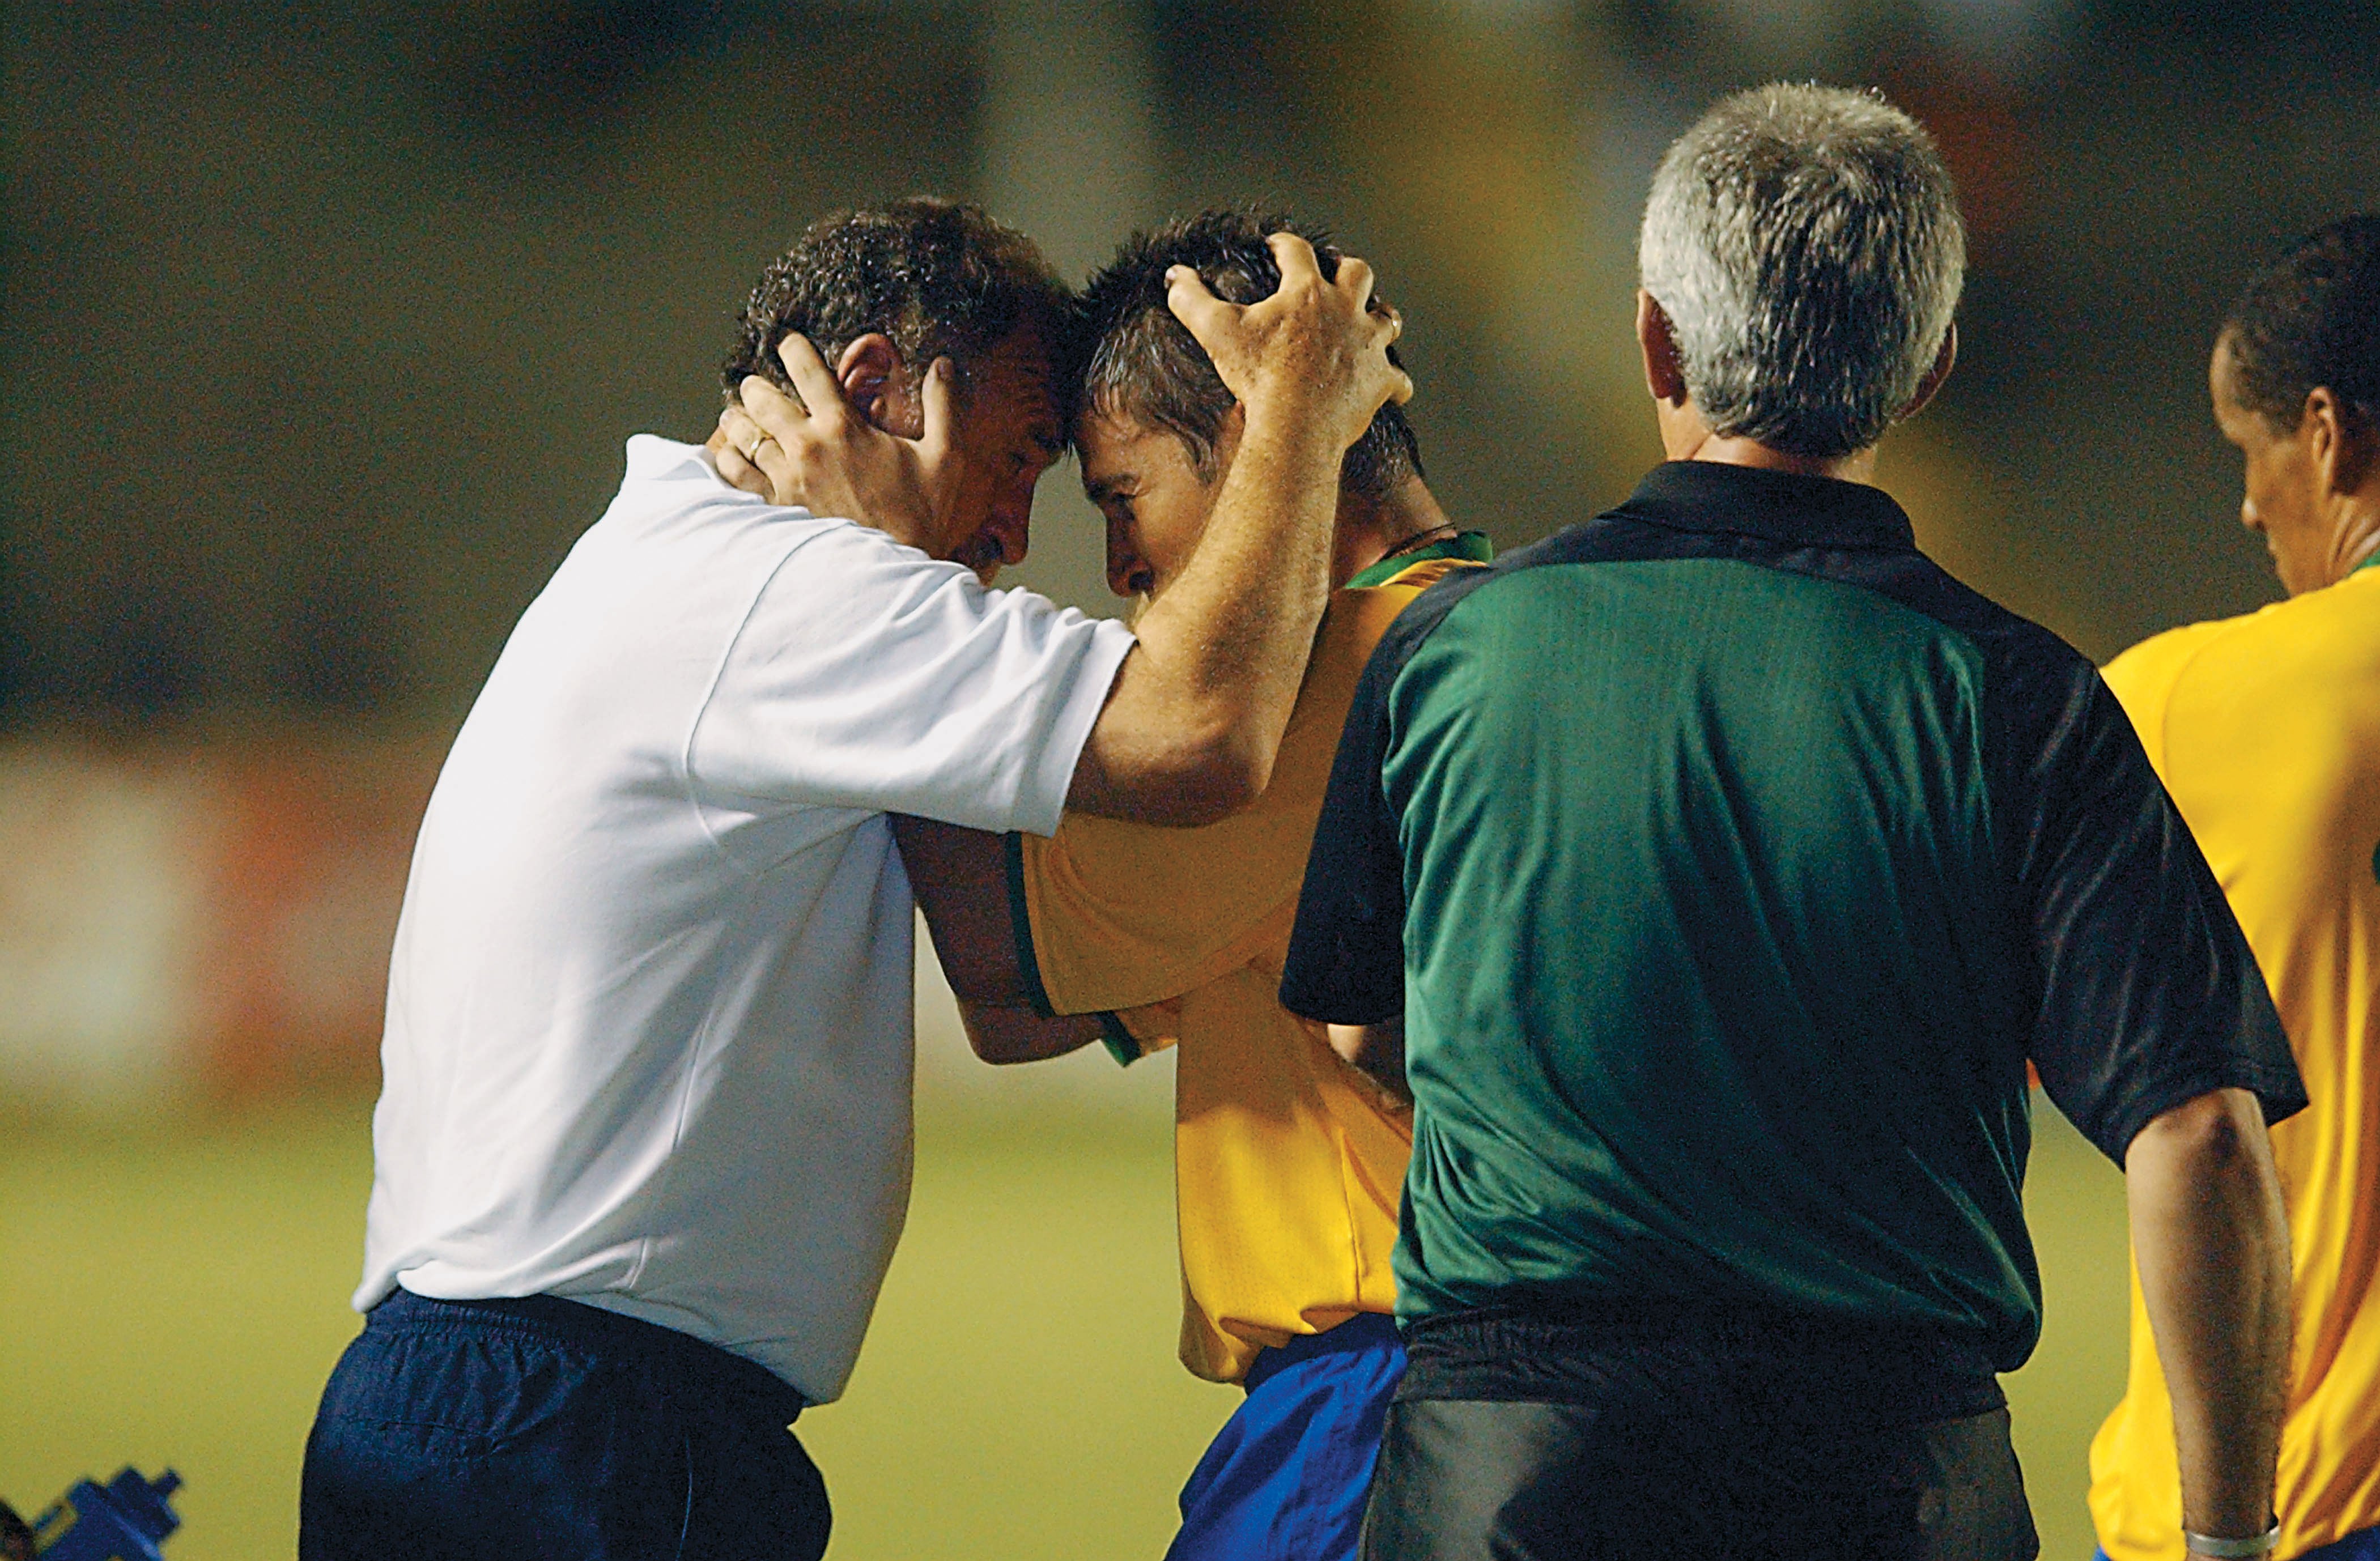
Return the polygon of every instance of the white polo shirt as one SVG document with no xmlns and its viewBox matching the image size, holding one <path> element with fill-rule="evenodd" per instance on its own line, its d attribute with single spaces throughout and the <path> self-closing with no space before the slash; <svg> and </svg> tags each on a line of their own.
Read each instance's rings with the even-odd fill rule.
<svg viewBox="0 0 2380 1561">
<path fill-rule="evenodd" d="M 986 591 L 971 574 L 850 522 L 769 505 L 724 484 L 702 449 L 641 435 L 629 441 L 623 489 L 521 619 L 456 739 L 431 797 L 416 849 L 393 959 L 360 1310 L 402 1286 L 430 1298 L 558 1295 L 680 1330 L 763 1364 L 816 1404 L 842 1392 L 905 1216 L 911 1162 L 913 899 L 883 814 L 904 811 L 988 830 L 1054 831 L 1075 763 L 1133 636 L 1024 591 Z"/>
</svg>

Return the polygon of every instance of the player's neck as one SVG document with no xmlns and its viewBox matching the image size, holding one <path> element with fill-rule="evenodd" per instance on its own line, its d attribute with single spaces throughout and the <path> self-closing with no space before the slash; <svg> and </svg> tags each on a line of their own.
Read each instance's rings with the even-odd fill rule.
<svg viewBox="0 0 2380 1561">
<path fill-rule="evenodd" d="M 2380 553 L 2380 475 L 2367 479 L 2364 491 L 2355 494 L 2351 502 L 2342 505 L 2333 534 L 2330 574 L 2332 581 L 2341 580 L 2372 563 Z"/>
<path fill-rule="evenodd" d="M 1332 575 L 1333 587 L 1342 586 L 1362 571 L 1401 551 L 1416 551 L 1431 542 L 1458 534 L 1456 526 L 1418 477 L 1408 477 L 1379 500 L 1366 500 L 1342 491 L 1339 509 Z"/>
</svg>

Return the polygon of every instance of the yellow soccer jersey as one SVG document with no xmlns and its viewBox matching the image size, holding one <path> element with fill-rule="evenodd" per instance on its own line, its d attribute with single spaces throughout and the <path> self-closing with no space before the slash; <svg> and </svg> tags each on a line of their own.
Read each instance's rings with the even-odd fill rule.
<svg viewBox="0 0 2380 1561">
<path fill-rule="evenodd" d="M 1010 836 L 1011 910 L 1019 910 L 1020 959 L 1054 1012 L 1104 1014 L 1111 1046 L 1123 1059 L 1178 1043 L 1176 1158 L 1179 1237 L 1185 1299 L 1181 1357 L 1195 1374 L 1222 1383 L 1241 1380 L 1260 1349 L 1328 1329 L 1360 1312 L 1393 1313 L 1391 1258 L 1411 1131 L 1410 1111 L 1340 1059 L 1317 1027 L 1281 1008 L 1278 989 L 1311 838 L 1353 689 L 1377 641 L 1402 608 L 1443 573 L 1488 554 L 1486 537 L 1472 534 L 1373 568 L 1331 599 L 1266 793 L 1248 811 L 1209 827 L 1180 830 L 1068 814 L 1055 837 Z"/>
<path fill-rule="evenodd" d="M 2291 1223 L 2295 1296 L 2294 1385 L 2280 1447 L 2277 1498 L 2282 1559 L 2380 1524 L 2380 1028 L 2374 1025 L 2380 989 L 2380 569 L 2365 569 L 2344 581 L 2241 618 L 2185 627 L 2147 641 L 2117 659 L 2105 672 L 2224 889 L 2262 968 L 2292 1045 L 2312 1105 L 2271 1131 Z M 2133 1276 L 2129 1389 L 2093 1443 L 2091 1505 L 2100 1542 L 2114 1561 L 2178 1561 L 2184 1555 L 2170 1404 Z"/>
</svg>

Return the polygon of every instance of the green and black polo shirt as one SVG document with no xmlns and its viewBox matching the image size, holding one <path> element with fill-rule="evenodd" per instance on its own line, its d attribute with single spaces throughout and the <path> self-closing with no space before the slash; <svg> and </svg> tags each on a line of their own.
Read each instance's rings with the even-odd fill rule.
<svg viewBox="0 0 2380 1561">
<path fill-rule="evenodd" d="M 2218 888 L 2096 671 L 2057 637 L 1964 588 L 1919 553 L 1902 511 L 1874 487 L 1705 463 L 1658 467 L 1620 510 L 1434 587 L 1388 631 L 1356 691 L 1310 858 L 1281 998 L 1310 1019 L 1362 1024 L 1402 1014 L 1417 1122 L 1396 1261 L 1401 1318 L 1601 1302 L 1744 1305 L 1952 1337 L 1999 1371 L 2021 1364 L 2038 1337 L 2039 1280 L 2020 1198 L 2029 1139 L 2027 1059 L 2061 1110 L 2114 1159 L 2153 1116 L 2214 1087 L 2249 1087 L 2277 1120 L 2304 1097 L 2268 994 Z"/>
</svg>

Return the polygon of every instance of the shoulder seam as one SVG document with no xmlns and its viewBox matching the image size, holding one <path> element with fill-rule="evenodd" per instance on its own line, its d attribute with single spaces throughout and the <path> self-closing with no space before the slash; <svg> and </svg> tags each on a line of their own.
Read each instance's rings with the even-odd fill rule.
<svg viewBox="0 0 2380 1561">
<path fill-rule="evenodd" d="M 696 794 L 692 768 L 692 750 L 722 680 L 761 600 L 794 556 L 826 532 L 814 529 L 792 539 L 749 596 L 733 632 L 727 636 L 687 726 L 678 755 L 678 779 L 682 794 L 704 839 L 725 860 L 747 877 L 757 875 L 717 838 Z"/>
<path fill-rule="evenodd" d="M 2170 795 L 2174 788 L 2170 773 L 2172 746 L 2168 739 L 2173 708 L 2182 682 L 2217 644 L 2248 628 L 2262 613 L 2252 612 L 2211 622 L 2212 632 L 2204 634 L 2184 653 L 2166 681 L 2156 714 L 2155 751 L 2151 764 Z M 2170 633 L 2208 624 L 2182 625 Z"/>
</svg>

